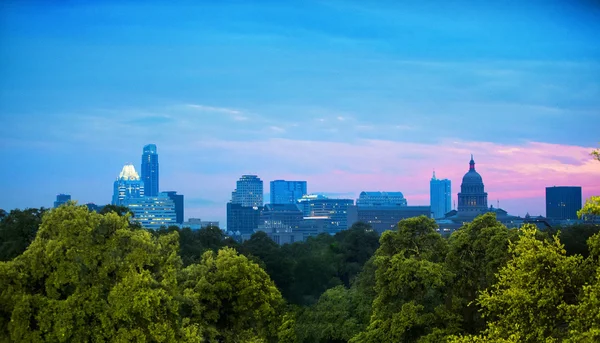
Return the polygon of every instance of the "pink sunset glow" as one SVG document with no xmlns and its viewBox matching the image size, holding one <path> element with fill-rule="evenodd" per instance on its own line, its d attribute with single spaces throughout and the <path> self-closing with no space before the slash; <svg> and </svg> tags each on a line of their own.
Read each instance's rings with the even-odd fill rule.
<svg viewBox="0 0 600 343">
<path fill-rule="evenodd" d="M 500 207 L 515 215 L 524 215 L 528 212 L 533 215 L 545 214 L 545 187 L 563 185 L 582 186 L 584 198 L 600 194 L 600 163 L 592 159 L 590 153 L 595 147 L 587 147 L 530 142 L 520 145 L 510 145 L 485 142 L 469 142 L 457 140 L 448 140 L 435 145 L 377 140 L 361 140 L 351 143 L 273 139 L 264 141 L 252 141 L 241 144 L 218 140 L 195 142 L 194 148 L 220 153 L 240 161 L 239 172 L 216 175 L 178 174 L 171 179 L 184 181 L 187 185 L 186 196 L 193 197 L 195 193 L 212 195 L 213 199 L 220 201 L 223 205 L 188 207 L 188 215 L 199 215 L 203 218 L 224 217 L 225 207 L 238 177 L 243 174 L 257 174 L 264 182 L 264 192 L 269 193 L 269 181 L 277 179 L 308 181 L 309 193 L 331 193 L 347 198 L 357 198 L 359 193 L 365 190 L 402 191 L 408 200 L 409 205 L 429 205 L 429 181 L 435 168 L 437 178 L 449 178 L 452 182 L 453 201 L 459 191 L 462 177 L 467 171 L 471 152 L 476 163 L 476 170 L 482 175 L 488 197 L 489 205 L 496 205 L 499 199 Z M 172 186 L 182 189 L 186 188 L 183 182 Z M 188 180 L 197 180 L 192 188 Z"/>
</svg>

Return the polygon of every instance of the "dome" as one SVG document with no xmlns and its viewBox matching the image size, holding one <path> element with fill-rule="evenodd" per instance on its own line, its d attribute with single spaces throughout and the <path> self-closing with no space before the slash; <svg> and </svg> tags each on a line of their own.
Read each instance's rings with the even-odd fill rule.
<svg viewBox="0 0 600 343">
<path fill-rule="evenodd" d="M 466 173 L 463 177 L 462 182 L 465 183 L 483 183 L 482 178 L 480 175 L 480 174 L 473 170 Z"/>
<path fill-rule="evenodd" d="M 119 175 L 119 179 L 128 180 L 140 180 L 139 176 L 135 170 L 133 164 L 126 164 Z"/>
<path fill-rule="evenodd" d="M 462 182 L 465 183 L 472 184 L 476 183 L 481 184 L 483 183 L 482 178 L 479 173 L 478 174 L 475 170 L 475 163 L 473 159 L 473 155 L 471 155 L 470 166 L 469 170 L 463 177 Z"/>
</svg>

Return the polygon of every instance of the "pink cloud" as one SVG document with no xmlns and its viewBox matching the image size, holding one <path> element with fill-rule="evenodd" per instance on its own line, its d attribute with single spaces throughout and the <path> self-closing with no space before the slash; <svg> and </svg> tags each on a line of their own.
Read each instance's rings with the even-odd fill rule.
<svg viewBox="0 0 600 343">
<path fill-rule="evenodd" d="M 452 181 L 453 201 L 459 191 L 462 177 L 467 171 L 470 154 L 474 154 L 477 171 L 482 175 L 490 204 L 495 205 L 499 199 L 501 207 L 516 215 L 545 213 L 545 187 L 557 185 L 571 185 L 582 186 L 584 198 L 600 194 L 600 163 L 593 160 L 589 154 L 594 147 L 586 147 L 533 142 L 517 145 L 449 140 L 436 144 L 426 144 L 376 140 L 358 140 L 351 143 L 281 139 L 271 139 L 262 141 L 238 142 L 218 140 L 192 142 L 190 148 L 204 151 L 208 154 L 223 154 L 240 163 L 239 171 L 225 173 L 218 176 L 180 173 L 174 185 L 182 189 L 189 187 L 185 192 L 190 196 L 197 192 L 207 194 L 212 198 L 223 202 L 222 212 L 217 215 L 224 217 L 225 204 L 235 186 L 235 182 L 241 174 L 255 173 L 263 179 L 267 194 L 270 179 L 307 180 L 309 192 L 352 193 L 355 199 L 362 190 L 402 191 L 410 205 L 427 205 L 429 201 L 429 182 L 434 168 L 438 178 L 447 178 Z"/>
</svg>

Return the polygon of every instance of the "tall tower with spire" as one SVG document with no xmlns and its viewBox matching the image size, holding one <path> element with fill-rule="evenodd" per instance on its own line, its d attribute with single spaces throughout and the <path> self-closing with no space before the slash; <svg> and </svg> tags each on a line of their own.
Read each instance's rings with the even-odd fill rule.
<svg viewBox="0 0 600 343">
<path fill-rule="evenodd" d="M 445 214 L 452 210 L 451 205 L 451 200 L 452 196 L 451 191 L 451 181 L 447 179 L 440 180 L 436 178 L 435 170 L 434 169 L 432 177 L 430 181 L 430 200 L 431 210 L 434 218 L 443 218 Z"/>
<path fill-rule="evenodd" d="M 144 184 L 146 196 L 157 196 L 159 192 L 159 166 L 158 159 L 157 148 L 155 144 L 149 144 L 143 147 L 143 151 L 141 167 L 141 178 Z"/>
<path fill-rule="evenodd" d="M 476 172 L 474 159 L 471 153 L 471 159 L 469 163 L 469 171 L 463 176 L 461 187 L 461 191 L 458 195 L 458 213 L 466 215 L 475 216 L 486 211 L 488 207 L 487 202 L 487 194 L 484 190 L 484 186 L 481 175 Z"/>
</svg>

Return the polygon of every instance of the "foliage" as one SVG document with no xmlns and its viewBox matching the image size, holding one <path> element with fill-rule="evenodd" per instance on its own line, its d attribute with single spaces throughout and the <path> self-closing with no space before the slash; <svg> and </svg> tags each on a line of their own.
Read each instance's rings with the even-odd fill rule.
<svg viewBox="0 0 600 343">
<path fill-rule="evenodd" d="M 588 245 L 587 243 L 589 238 L 600 232 L 600 225 L 588 224 L 578 224 L 562 227 L 552 227 L 543 231 L 548 234 L 548 238 L 559 235 L 561 243 L 563 244 L 567 256 L 580 255 L 587 259 L 589 254 Z"/>
<path fill-rule="evenodd" d="M 12 259 L 24 252 L 34 239 L 42 220 L 43 215 L 47 210 L 43 208 L 37 209 L 33 208 L 29 208 L 24 210 L 15 209 L 7 213 L 2 210 L 3 214 L 0 218 L 0 261 L 7 261 Z"/>
<path fill-rule="evenodd" d="M 232 249 L 225 249 L 216 254 L 211 251 L 205 253 L 199 264 L 193 264 L 184 269 L 179 255 L 179 234 L 175 231 L 158 235 L 130 226 L 127 216 L 120 216 L 114 212 L 103 214 L 88 211 L 86 207 L 70 204 L 46 212 L 36 238 L 23 254 L 8 262 L 0 262 L 0 339 L 14 341 L 37 342 L 105 341 L 172 342 L 241 342 L 264 342 L 276 336 L 276 328 L 280 325 L 278 309 L 282 301 L 280 294 L 265 272 Z"/>
<path fill-rule="evenodd" d="M 526 225 L 520 231 L 520 239 L 515 243 L 510 243 L 510 251 L 515 255 L 499 273 L 497 283 L 489 290 L 483 291 L 478 300 L 488 321 L 486 337 L 492 340 L 510 340 L 516 337 L 522 342 L 535 342 L 553 340 L 562 340 L 568 336 L 568 307 L 576 303 L 580 287 L 583 282 L 580 268 L 584 259 L 580 256 L 567 256 L 557 236 L 551 241 L 536 239 L 536 227 L 531 225 Z"/>
<path fill-rule="evenodd" d="M 129 215 L 133 218 L 133 213 L 128 207 L 120 205 L 106 204 L 108 205 L 103 206 L 99 213 L 102 214 L 107 214 L 111 212 L 113 212 L 120 216 L 124 216 Z"/>
<path fill-rule="evenodd" d="M 452 275 L 446 270 L 443 262 L 447 251 L 447 243 L 436 231 L 436 225 L 434 220 L 422 216 L 403 220 L 398 225 L 398 230 L 384 232 L 380 240 L 380 247 L 375 254 L 376 276 L 376 297 L 373 303 L 371 320 L 367 329 L 352 339 L 352 342 L 403 342 L 432 341 L 443 336 L 446 331 L 451 333 L 455 330 L 456 317 L 446 310 L 444 293 Z"/>
<path fill-rule="evenodd" d="M 204 252 L 201 263 L 189 266 L 183 270 L 180 276 L 180 286 L 184 301 L 184 312 L 194 323 L 198 323 L 207 328 L 203 334 L 203 338 L 211 342 L 241 342 L 256 339 L 264 339 L 273 338 L 277 336 L 279 310 L 283 303 L 280 293 L 264 270 L 230 248 L 224 248 L 216 254 L 211 251 Z"/>
<path fill-rule="evenodd" d="M 480 313 L 480 309 L 475 302 L 478 293 L 486 289 L 496 282 L 496 273 L 509 259 L 508 247 L 511 236 L 513 241 L 517 239 L 515 230 L 509 230 L 495 219 L 495 213 L 488 213 L 474 219 L 472 223 L 467 223 L 453 233 L 449 239 L 449 250 L 446 260 L 447 269 L 455 275 L 450 292 L 453 297 L 458 312 L 462 314 L 463 320 L 463 327 L 466 332 L 475 333 L 484 328 L 485 323 Z"/>
</svg>

